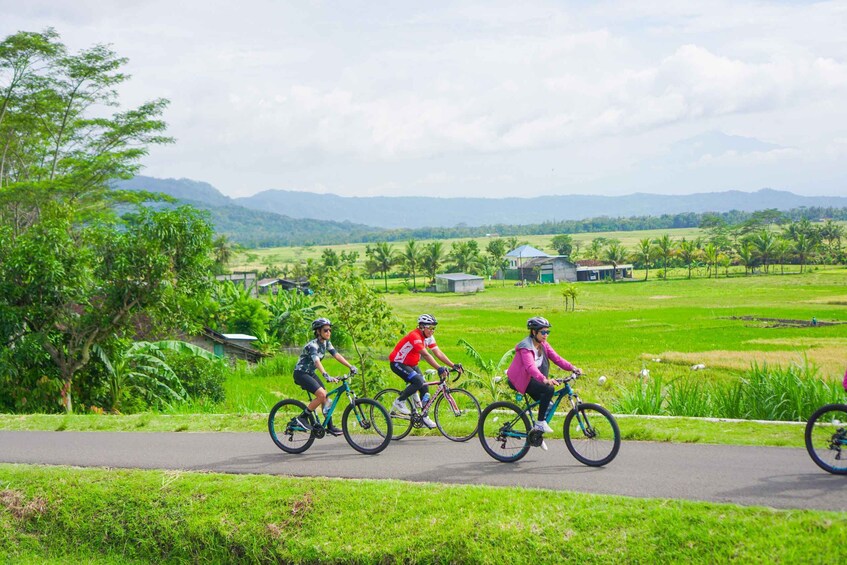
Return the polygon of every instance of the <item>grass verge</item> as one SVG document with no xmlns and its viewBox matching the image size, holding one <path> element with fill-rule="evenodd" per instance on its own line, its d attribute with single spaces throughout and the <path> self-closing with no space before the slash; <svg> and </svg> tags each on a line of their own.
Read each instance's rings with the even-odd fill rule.
<svg viewBox="0 0 847 565">
<path fill-rule="evenodd" d="M 267 416 L 263 414 L 187 414 L 167 415 L 146 413 L 133 415 L 0 415 L 0 430 L 91 431 L 204 432 L 267 432 Z M 678 417 L 653 418 L 638 416 L 623 416 L 618 419 L 623 440 L 742 445 L 804 447 L 803 424 L 778 422 L 768 423 L 745 421 L 718 421 L 694 418 Z M 413 435 L 439 435 L 438 430 L 413 430 Z M 557 414 L 553 428 L 560 430 L 562 418 Z"/>
<path fill-rule="evenodd" d="M 812 548 L 825 548 L 828 562 L 844 562 L 847 546 L 830 542 L 847 531 L 847 513 L 786 511 L 732 505 L 476 486 L 456 486 L 397 482 L 116 470 L 0 465 L 0 561 L 71 560 L 102 562 L 149 560 L 168 562 L 286 562 L 309 563 L 441 562 L 516 563 L 529 561 L 598 563 L 615 562 L 808 562 Z"/>
</svg>

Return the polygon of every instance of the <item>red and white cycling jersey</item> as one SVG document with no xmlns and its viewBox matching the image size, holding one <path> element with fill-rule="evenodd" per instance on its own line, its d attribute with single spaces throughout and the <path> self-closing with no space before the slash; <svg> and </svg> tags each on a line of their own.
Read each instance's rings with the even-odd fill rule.
<svg viewBox="0 0 847 565">
<path fill-rule="evenodd" d="M 396 362 L 411 366 L 417 366 L 420 360 L 420 354 L 424 347 L 431 349 L 436 348 L 436 342 L 434 336 L 428 338 L 424 338 L 423 333 L 420 329 L 415 329 L 401 339 L 390 354 L 389 359 L 392 362 Z"/>
</svg>

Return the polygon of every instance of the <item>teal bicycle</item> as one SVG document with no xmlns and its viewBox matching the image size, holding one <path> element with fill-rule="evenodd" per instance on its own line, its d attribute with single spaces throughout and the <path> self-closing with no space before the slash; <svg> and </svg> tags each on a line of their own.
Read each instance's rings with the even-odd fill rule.
<svg viewBox="0 0 847 565">
<path fill-rule="evenodd" d="M 821 468 L 832 474 L 847 475 L 847 404 L 829 404 L 818 409 L 808 420 L 805 431 L 805 441 L 808 453 L 814 462 Z"/>
<path fill-rule="evenodd" d="M 268 419 L 268 429 L 274 443 L 282 450 L 288 453 L 297 454 L 306 451 L 316 439 L 322 439 L 327 433 L 326 427 L 343 394 L 347 397 L 349 402 L 342 415 L 342 429 L 345 439 L 352 448 L 361 453 L 371 455 L 379 453 L 387 447 L 392 438 L 392 423 L 388 411 L 380 404 L 371 398 L 358 398 L 349 386 L 349 380 L 352 374 L 338 377 L 342 384 L 327 394 L 327 398 L 332 399 L 329 409 L 325 412 L 323 421 L 319 421 L 315 415 L 310 422 L 303 422 L 300 417 L 307 408 L 306 404 L 296 399 L 286 399 L 279 402 L 271 409 Z"/>
<path fill-rule="evenodd" d="M 570 385 L 578 377 L 575 373 L 556 382 L 564 386 L 556 391 L 546 418 L 548 424 L 552 421 L 561 402 L 566 398 L 571 408 L 564 420 L 564 439 L 569 452 L 581 463 L 591 466 L 603 466 L 612 461 L 618 453 L 621 441 L 619 427 L 613 415 L 601 405 L 582 402 Z M 516 393 L 517 402 L 523 401 L 523 406 L 507 401 L 495 402 L 482 411 L 479 422 L 479 438 L 483 448 L 493 458 L 502 462 L 515 462 L 524 457 L 531 447 L 538 447 L 543 445 L 543 432 L 533 429 L 534 422 L 533 413 L 537 411 L 538 402 L 532 402 L 527 396 Z"/>
</svg>

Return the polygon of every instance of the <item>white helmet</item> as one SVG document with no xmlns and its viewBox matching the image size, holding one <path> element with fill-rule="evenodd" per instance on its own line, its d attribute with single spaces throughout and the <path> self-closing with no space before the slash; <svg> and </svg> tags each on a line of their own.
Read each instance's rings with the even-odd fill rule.
<svg viewBox="0 0 847 565">
<path fill-rule="evenodd" d="M 432 326 L 436 326 L 438 323 L 434 316 L 427 314 L 422 314 L 418 319 L 418 325 Z"/>
</svg>

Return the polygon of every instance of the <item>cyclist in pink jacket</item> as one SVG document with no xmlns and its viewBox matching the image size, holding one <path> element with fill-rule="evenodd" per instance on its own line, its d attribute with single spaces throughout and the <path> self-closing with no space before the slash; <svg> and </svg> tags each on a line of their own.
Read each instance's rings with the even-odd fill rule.
<svg viewBox="0 0 847 565">
<path fill-rule="evenodd" d="M 521 393 L 526 394 L 540 403 L 537 421 L 533 428 L 546 433 L 554 432 L 546 420 L 546 413 L 555 391 L 556 381 L 549 378 L 550 361 L 565 370 L 580 374 L 582 371 L 557 354 L 547 341 L 551 325 L 546 318 L 538 316 L 529 319 L 526 324 L 530 334 L 516 345 L 514 357 L 507 371 L 509 386 Z"/>
</svg>

